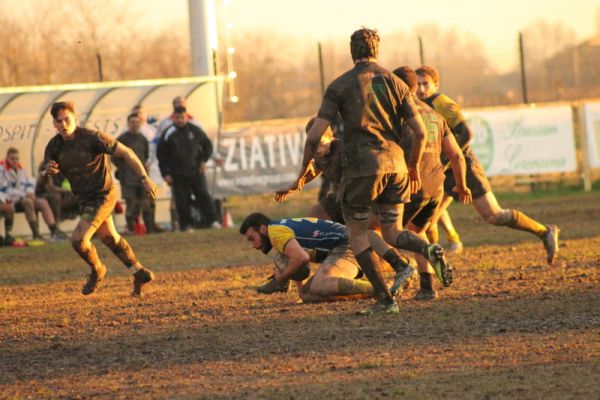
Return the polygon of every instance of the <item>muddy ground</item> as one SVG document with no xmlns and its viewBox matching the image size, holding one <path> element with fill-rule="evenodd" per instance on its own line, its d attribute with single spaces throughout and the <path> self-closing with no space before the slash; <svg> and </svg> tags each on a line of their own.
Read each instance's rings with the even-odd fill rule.
<svg viewBox="0 0 600 400">
<path fill-rule="evenodd" d="M 504 206 L 519 207 L 540 220 L 557 222 L 563 230 L 559 257 L 554 266 L 546 266 L 541 242 L 529 235 L 483 224 L 469 208 L 453 208 L 456 223 L 467 246 L 463 254 L 451 257 L 458 273 L 454 286 L 440 290 L 440 299 L 429 302 L 412 301 L 416 286 L 400 298 L 400 315 L 360 317 L 355 313 L 371 304 L 371 300 L 306 305 L 298 303 L 297 293 L 258 295 L 255 289 L 269 273 L 269 258 L 247 248 L 235 230 L 202 231 L 191 234 L 166 234 L 129 238 L 140 259 L 157 272 L 157 280 L 149 286 L 144 299 L 129 298 L 131 279 L 113 256 L 98 246 L 110 270 L 106 285 L 94 296 L 84 297 L 80 293 L 86 270 L 67 242 L 26 249 L 0 249 L 0 398 L 195 398 L 284 399 L 458 398 L 465 399 L 600 399 L 600 193 L 505 199 Z"/>
</svg>

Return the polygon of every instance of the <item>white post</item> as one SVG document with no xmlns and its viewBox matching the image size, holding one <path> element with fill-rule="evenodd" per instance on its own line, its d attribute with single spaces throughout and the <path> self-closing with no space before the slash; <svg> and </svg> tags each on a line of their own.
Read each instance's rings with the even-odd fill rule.
<svg viewBox="0 0 600 400">
<path fill-rule="evenodd" d="M 578 127 L 580 143 L 581 143 L 582 165 L 582 176 L 584 191 L 589 192 L 592 188 L 592 183 L 589 159 L 589 152 L 588 145 L 589 147 L 587 132 L 587 123 L 585 115 L 585 102 L 576 102 L 574 107 L 575 107 L 577 119 L 576 127 Z"/>
<path fill-rule="evenodd" d="M 188 8 L 190 32 L 191 60 L 193 76 L 210 76 L 215 74 L 213 58 L 213 52 L 218 48 L 216 12 L 214 0 L 188 0 Z"/>
</svg>

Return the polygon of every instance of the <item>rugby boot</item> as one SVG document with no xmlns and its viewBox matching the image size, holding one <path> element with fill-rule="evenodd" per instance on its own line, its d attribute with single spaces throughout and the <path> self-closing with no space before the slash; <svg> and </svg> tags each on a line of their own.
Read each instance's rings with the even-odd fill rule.
<svg viewBox="0 0 600 400">
<path fill-rule="evenodd" d="M 371 307 L 367 309 L 363 310 L 357 312 L 358 315 L 365 315 L 363 316 L 386 314 L 397 314 L 400 312 L 398 302 L 394 301 L 390 303 L 379 301 Z"/>
<path fill-rule="evenodd" d="M 414 298 L 414 300 L 421 301 L 433 300 L 437 298 L 438 296 L 437 291 L 433 289 L 420 289 L 417 293 Z"/>
<path fill-rule="evenodd" d="M 558 238 L 560 230 L 556 225 L 546 225 L 547 233 L 543 236 L 542 240 L 547 254 L 547 262 L 550 266 L 553 263 L 555 256 L 559 251 Z"/>
<path fill-rule="evenodd" d="M 150 282 L 155 278 L 153 272 L 145 268 L 142 268 L 133 274 L 134 279 L 133 282 L 133 290 L 131 295 L 135 297 L 142 297 L 142 286 Z"/>
<path fill-rule="evenodd" d="M 463 244 L 463 243 L 459 241 L 460 242 L 452 242 L 448 243 L 446 247 L 445 246 L 446 253 L 451 254 L 458 254 L 462 253 L 464 249 Z"/>
<path fill-rule="evenodd" d="M 426 247 L 425 252 L 425 256 L 428 260 L 432 266 L 434 270 L 436 275 L 442 284 L 446 287 L 451 286 L 453 279 L 453 272 L 452 268 L 445 258 L 444 253 L 442 246 L 435 244 L 431 244 Z"/>
<path fill-rule="evenodd" d="M 91 267 L 92 271 L 88 276 L 88 280 L 82 289 L 82 295 L 89 295 L 95 292 L 99 287 L 103 281 L 107 270 L 105 266 L 102 263 L 98 269 Z"/>
<path fill-rule="evenodd" d="M 264 283 L 257 288 L 257 292 L 263 294 L 270 294 L 278 292 L 284 293 L 288 292 L 290 285 L 290 281 L 286 280 L 285 282 L 281 283 L 275 280 L 272 274 Z"/>
<path fill-rule="evenodd" d="M 390 288 L 390 292 L 393 296 L 397 296 L 401 291 L 408 288 L 410 278 L 414 275 L 415 269 L 411 265 L 407 265 L 401 270 L 396 272 L 394 280 L 392 285 Z"/>
</svg>

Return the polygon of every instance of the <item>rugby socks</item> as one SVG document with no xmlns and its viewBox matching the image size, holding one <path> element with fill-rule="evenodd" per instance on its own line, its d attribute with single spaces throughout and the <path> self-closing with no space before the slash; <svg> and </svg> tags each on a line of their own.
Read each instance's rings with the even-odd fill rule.
<svg viewBox="0 0 600 400">
<path fill-rule="evenodd" d="M 452 229 L 452 231 L 448 231 L 447 234 L 447 241 L 450 243 L 461 243 L 460 237 L 458 233 L 455 229 Z"/>
<path fill-rule="evenodd" d="M 112 251 L 127 268 L 132 270 L 132 273 L 135 273 L 139 270 L 143 268 L 137 259 L 132 249 L 126 240 L 122 236 L 116 244 L 111 236 L 103 239 L 103 243 Z"/>
<path fill-rule="evenodd" d="M 405 257 L 399 254 L 396 249 L 389 249 L 382 257 L 385 261 L 389 263 L 395 272 L 399 272 L 404 270 L 409 264 L 409 260 Z"/>
<path fill-rule="evenodd" d="M 354 279 L 342 278 L 338 278 L 338 294 L 341 295 L 367 294 L 373 294 L 374 290 L 373 286 L 368 282 Z"/>
<path fill-rule="evenodd" d="M 433 276 L 432 274 L 425 272 L 421 272 L 419 273 L 420 279 L 420 289 L 423 290 L 433 290 L 432 284 Z"/>
<path fill-rule="evenodd" d="M 428 243 L 412 231 L 404 230 L 399 233 L 396 239 L 396 248 L 411 251 L 420 254 L 425 254 L 425 251 L 428 245 Z"/>
<path fill-rule="evenodd" d="M 378 256 L 374 253 L 373 249 L 370 247 L 356 255 L 356 259 L 361 269 L 373 286 L 378 301 L 387 304 L 392 304 L 394 301 L 393 297 L 390 292 L 388 287 L 385 282 L 379 266 L 379 261 Z"/>
<path fill-rule="evenodd" d="M 528 232 L 532 233 L 541 238 L 547 233 L 547 229 L 545 225 L 541 224 L 523 213 L 517 210 L 508 210 L 512 213 L 512 217 L 510 221 L 506 224 L 511 228 Z"/>
<path fill-rule="evenodd" d="M 88 265 L 94 270 L 98 270 L 101 264 L 97 251 L 94 245 L 90 242 L 89 248 L 85 249 L 82 245 L 82 241 L 72 241 L 71 243 L 73 248 Z"/>
</svg>

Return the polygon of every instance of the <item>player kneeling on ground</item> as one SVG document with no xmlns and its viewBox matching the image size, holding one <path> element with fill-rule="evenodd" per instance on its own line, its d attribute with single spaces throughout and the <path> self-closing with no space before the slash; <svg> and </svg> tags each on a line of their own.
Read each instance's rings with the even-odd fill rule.
<svg viewBox="0 0 600 400">
<path fill-rule="evenodd" d="M 311 218 L 299 218 L 272 220 L 262 213 L 254 213 L 245 218 L 239 231 L 254 248 L 268 254 L 273 247 L 276 251 L 273 284 L 278 284 L 281 292 L 288 291 L 288 285 L 283 283 L 290 279 L 296 282 L 300 298 L 305 302 L 329 301 L 350 298 L 372 296 L 374 292 L 372 286 L 369 282 L 357 279 L 362 273 L 349 245 L 347 233 L 344 226 L 335 222 Z M 309 262 L 315 262 L 320 264 L 314 275 L 307 280 L 310 270 L 308 266 Z"/>
</svg>

